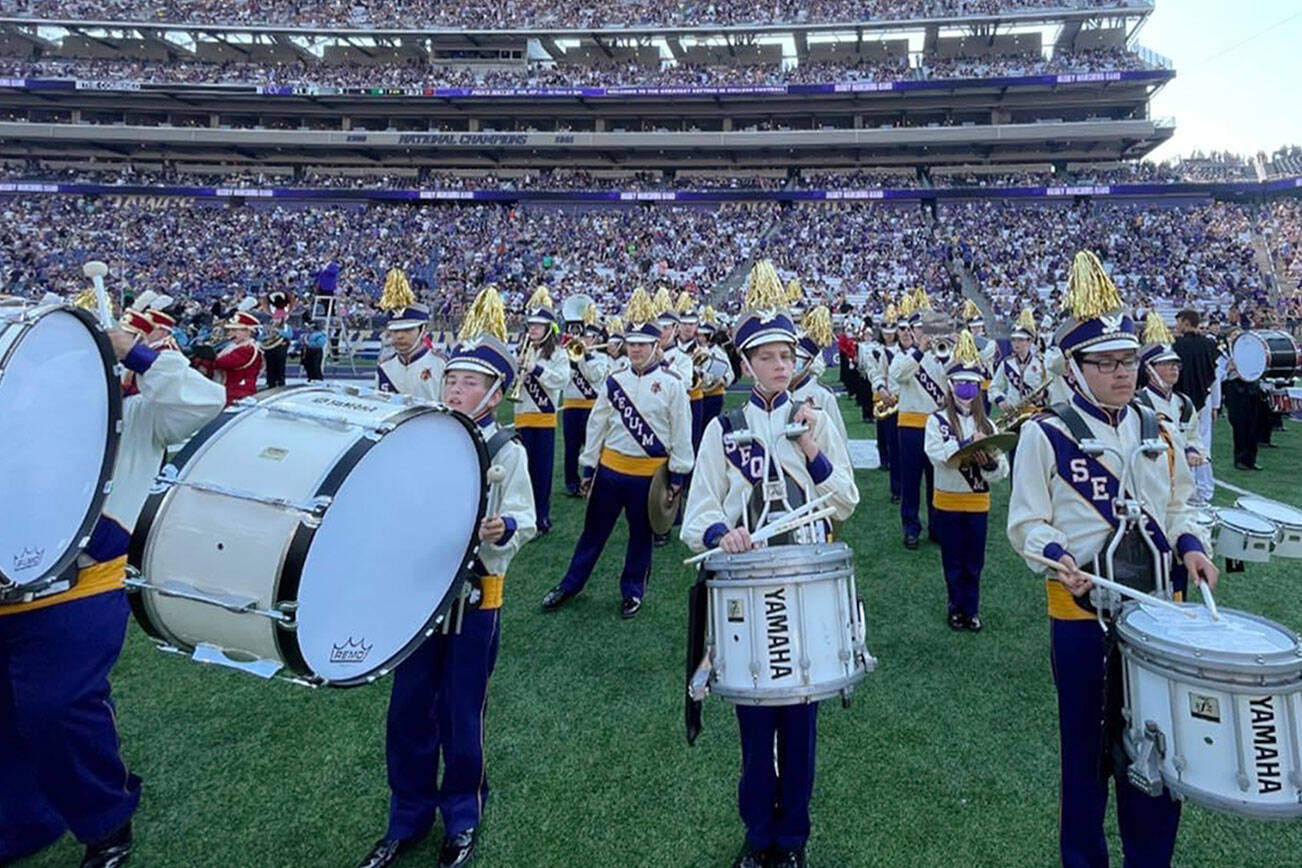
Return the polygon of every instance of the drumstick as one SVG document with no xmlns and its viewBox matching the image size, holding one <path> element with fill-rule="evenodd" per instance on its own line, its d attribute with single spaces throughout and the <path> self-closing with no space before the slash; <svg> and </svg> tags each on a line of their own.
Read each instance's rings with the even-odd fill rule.
<svg viewBox="0 0 1302 868">
<path fill-rule="evenodd" d="M 1134 599 L 1160 607 L 1172 610 L 1192 619 L 1196 619 L 1196 615 L 1185 608 L 1174 603 L 1132 588 L 1083 570 L 1078 570 L 1096 585 Z M 1026 558 L 1065 573 L 1069 569 L 1059 562 L 1037 554 L 1031 553 L 1025 555 Z"/>
<path fill-rule="evenodd" d="M 101 325 L 105 330 L 111 329 L 113 325 L 109 309 L 108 301 L 103 278 L 108 272 L 108 267 L 103 261 L 87 261 L 83 266 L 83 274 L 92 281 L 96 295 L 98 311 Z"/>
<path fill-rule="evenodd" d="M 812 513 L 789 518 L 786 517 L 767 526 L 753 534 L 751 538 L 753 543 L 762 543 L 773 537 L 789 531 L 803 525 L 829 518 L 835 513 L 835 507 L 828 507 Z M 707 551 L 683 560 L 685 566 L 692 566 L 723 550 L 720 545 Z"/>
<path fill-rule="evenodd" d="M 1201 595 L 1204 603 L 1210 612 L 1213 619 L 1219 621 L 1220 619 L 1218 608 L 1209 585 L 1206 581 L 1197 583 Z"/>
</svg>

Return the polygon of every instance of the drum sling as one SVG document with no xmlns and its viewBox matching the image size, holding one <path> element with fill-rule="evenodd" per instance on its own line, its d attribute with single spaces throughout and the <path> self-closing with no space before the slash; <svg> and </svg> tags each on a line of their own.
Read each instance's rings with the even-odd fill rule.
<svg viewBox="0 0 1302 868">
<path fill-rule="evenodd" d="M 445 620 L 442 631 L 445 635 L 450 634 L 459 636 L 465 612 L 478 608 L 483 599 L 482 579 L 487 573 L 487 569 L 477 555 L 472 568 L 467 572 L 462 589 L 454 600 Z M 514 426 L 503 426 L 485 443 L 490 465 L 504 446 L 511 441 L 520 442 Z"/>
<path fill-rule="evenodd" d="M 753 529 L 765 512 L 766 505 L 771 511 L 774 505 L 787 509 L 797 509 L 806 502 L 806 494 L 799 484 L 788 474 L 777 475 L 775 457 L 772 462 L 764 463 L 769 473 L 766 479 L 752 481 L 751 493 L 747 503 L 747 525 Z M 720 423 L 725 435 L 749 430 L 743 406 L 720 417 Z M 768 545 L 783 545 L 796 543 L 793 531 L 770 538 Z M 791 424 L 800 405 L 793 402 L 786 423 Z M 770 511 L 770 521 L 776 514 Z"/>
</svg>

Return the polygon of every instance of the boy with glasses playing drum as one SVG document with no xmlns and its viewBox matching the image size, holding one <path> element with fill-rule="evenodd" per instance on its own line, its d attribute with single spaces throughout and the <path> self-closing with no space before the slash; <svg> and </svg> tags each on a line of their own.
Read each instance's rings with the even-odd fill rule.
<svg viewBox="0 0 1302 868">
<path fill-rule="evenodd" d="M 1209 543 L 1187 503 L 1194 487 L 1182 444 L 1151 410 L 1134 403 L 1140 344 L 1132 320 L 1124 315 L 1117 291 L 1093 253 L 1078 252 L 1070 274 L 1067 303 L 1073 317 L 1057 334 L 1073 394 L 1070 403 L 1057 404 L 1022 428 L 1008 517 L 1008 536 L 1014 548 L 1037 572 L 1053 561 L 1055 570 L 1046 583 L 1050 621 L 1051 663 L 1058 695 L 1061 754 L 1060 847 L 1062 864 L 1073 868 L 1108 865 L 1108 848 L 1103 826 L 1108 796 L 1108 776 L 1114 778 L 1121 840 L 1127 866 L 1170 866 L 1181 809 L 1166 791 L 1154 798 L 1138 790 L 1126 777 L 1129 762 L 1121 745 L 1121 669 L 1114 629 L 1102 598 L 1091 598 L 1092 583 L 1080 567 L 1140 590 L 1178 594 L 1182 589 L 1167 577 L 1170 561 L 1180 562 L 1194 582 L 1216 584 L 1217 570 L 1204 552 Z"/>
<path fill-rule="evenodd" d="M 515 553 L 535 534 L 535 510 L 525 451 L 511 428 L 498 428 L 493 415 L 516 375 L 514 354 L 506 344 L 502 301 L 492 286 L 480 292 L 470 311 L 445 369 L 442 387 L 443 402 L 474 420 L 490 454 L 488 511 L 478 530 L 480 546 L 466 590 L 449 611 L 444 629 L 429 638 L 395 670 L 387 724 L 387 764 L 391 795 L 389 829 L 360 864 L 361 868 L 383 868 L 429 833 L 438 811 L 444 819 L 444 836 L 438 863 L 442 868 L 462 867 L 472 859 L 479 825 L 488 794 L 483 744 L 483 720 L 488 682 L 498 651 L 504 574 Z M 440 755 L 444 773 L 439 781 Z"/>
<path fill-rule="evenodd" d="M 680 537 L 696 553 L 718 546 L 733 555 L 753 549 L 751 534 L 761 520 L 828 494 L 835 520 L 846 521 L 853 512 L 859 497 L 845 443 L 826 415 L 805 403 L 794 408 L 787 390 L 795 373 L 797 332 L 791 318 L 781 307 L 784 293 L 771 264 L 766 259 L 753 268 L 746 310 L 736 328 L 734 342 L 743 357 L 743 371 L 754 378 L 754 387 L 744 407 L 713 420 L 705 430 Z M 733 868 L 805 866 L 805 847 L 810 831 L 809 811 L 815 767 L 817 702 L 786 705 L 736 706 L 741 737 L 742 771 L 739 786 L 739 811 L 748 831 Z M 725 436 L 744 429 L 751 437 L 744 446 Z M 775 543 L 794 542 L 789 533 L 771 540 Z"/>
</svg>

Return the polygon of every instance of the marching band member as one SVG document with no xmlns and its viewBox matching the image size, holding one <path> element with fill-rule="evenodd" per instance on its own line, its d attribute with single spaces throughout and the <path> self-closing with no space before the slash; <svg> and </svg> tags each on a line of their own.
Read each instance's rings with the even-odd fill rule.
<svg viewBox="0 0 1302 868">
<path fill-rule="evenodd" d="M 591 410 L 596 400 L 598 388 L 608 374 L 611 362 L 609 354 L 588 349 L 603 342 L 605 336 L 595 303 L 583 310 L 580 335 L 571 338 L 571 345 L 576 341 L 585 347 L 585 352 L 576 360 L 571 356 L 569 364 L 569 377 L 563 393 L 562 422 L 564 441 L 563 469 L 567 496 L 578 497 L 580 481 L 578 463 Z"/>
<path fill-rule="evenodd" d="M 854 396 L 860 408 L 862 422 L 873 422 L 874 391 L 872 381 L 872 374 L 882 347 L 877 329 L 871 316 L 864 316 L 856 350 L 854 362 L 859 393 Z M 885 469 L 887 465 L 884 460 L 879 463 L 881 468 Z"/>
<path fill-rule="evenodd" d="M 1179 441 L 1191 470 L 1205 463 L 1208 459 L 1199 431 L 1199 417 L 1191 398 L 1174 389 L 1181 372 L 1181 359 L 1173 350 L 1171 333 L 1156 311 L 1150 311 L 1146 317 L 1142 338 L 1144 344 L 1140 356 L 1139 390 L 1136 397 L 1140 403 L 1152 409 L 1168 422 Z"/>
<path fill-rule="evenodd" d="M 466 590 L 448 615 L 448 629 L 437 631 L 398 666 L 394 674 L 386 728 L 386 758 L 391 795 L 388 830 L 360 864 L 360 868 L 384 868 L 428 834 L 440 813 L 445 831 L 438 862 L 440 868 L 459 868 L 472 861 L 478 828 L 489 793 L 484 756 L 484 714 L 488 684 L 498 652 L 504 576 L 513 557 L 535 532 L 535 518 L 527 457 L 512 429 L 499 429 L 493 416 L 515 376 L 516 359 L 507 345 L 503 305 L 493 285 L 482 290 L 469 311 L 444 371 L 443 402 L 473 419 L 487 447 L 490 464 L 504 472 L 500 481 L 490 481 L 489 512 L 477 530 L 481 545 Z"/>
<path fill-rule="evenodd" d="M 257 392 L 257 381 L 263 365 L 262 350 L 252 337 L 261 324 L 249 310 L 237 310 L 231 319 L 225 325 L 229 341 L 212 360 L 197 360 L 198 368 L 215 381 L 225 386 L 228 406 Z"/>
<path fill-rule="evenodd" d="M 983 387 L 988 389 L 994 372 L 999 350 L 998 344 L 985 336 L 985 320 L 976 303 L 970 298 L 965 300 L 962 317 L 968 330 L 972 335 L 978 350 L 980 363 L 986 374 L 986 380 Z"/>
<path fill-rule="evenodd" d="M 539 538 L 551 531 L 550 502 L 555 453 L 556 406 L 570 374 L 567 355 L 559 349 L 559 327 L 551 298 L 545 287 L 538 287 L 527 303 L 525 348 L 521 360 L 521 386 L 514 413 L 515 428 L 529 457 L 529 472 L 532 485 Z"/>
<path fill-rule="evenodd" d="M 704 425 L 702 373 L 696 362 L 696 356 L 700 348 L 697 339 L 699 319 L 694 300 L 688 292 L 682 291 L 679 296 L 676 305 L 677 323 L 677 352 L 688 360 L 691 367 L 691 374 L 687 382 L 692 424 L 692 442 L 694 453 L 699 444 Z"/>
<path fill-rule="evenodd" d="M 430 349 L 426 340 L 429 309 L 416 303 L 416 298 L 403 271 L 396 267 L 389 270 L 378 307 L 391 313 L 386 328 L 386 335 L 393 353 L 378 361 L 376 376 L 376 388 L 383 392 L 395 392 L 431 402 L 439 402 L 443 378 L 444 360 Z"/>
<path fill-rule="evenodd" d="M 746 312 L 735 329 L 734 342 L 743 356 L 744 371 L 755 383 L 745 407 L 711 421 L 705 433 L 680 538 L 696 553 L 718 546 L 733 554 L 752 549 L 751 533 L 775 505 L 784 511 L 829 493 L 836 521 L 845 521 L 853 512 L 859 497 L 845 443 L 827 415 L 808 404 L 795 404 L 787 392 L 796 368 L 794 323 L 782 308 L 782 289 L 769 261 L 762 261 L 753 268 Z M 733 865 L 738 868 L 805 866 L 805 848 L 810 832 L 810 807 L 815 767 L 817 702 L 776 706 L 736 706 L 742 749 L 742 766 L 737 808 L 746 827 L 746 840 Z M 732 442 L 727 435 L 743 427 L 756 438 L 743 446 Z M 786 479 L 780 499 L 766 501 L 773 483 Z M 807 426 L 796 440 L 786 435 L 789 422 Z M 826 527 L 811 535 L 825 538 Z"/>
<path fill-rule="evenodd" d="M 690 409 L 685 385 L 674 372 L 663 366 L 657 352 L 663 329 L 656 324 L 654 307 L 644 290 L 635 291 L 627 307 L 625 340 L 630 366 L 606 377 L 589 421 L 584 451 L 580 458 L 584 493 L 589 496 L 584 526 L 564 578 L 542 598 L 543 611 L 555 611 L 584 588 L 622 510 L 629 526 L 629 539 L 621 581 L 621 618 L 633 618 L 642 606 L 651 565 L 652 532 L 648 519 L 648 497 L 653 476 L 666 463 L 672 491 L 680 491 L 693 464 Z"/>
<path fill-rule="evenodd" d="M 628 358 L 625 349 L 623 318 L 617 315 L 613 315 L 607 318 L 605 325 L 605 330 L 607 337 L 607 349 L 609 369 L 608 373 L 613 373 L 628 367 Z"/>
<path fill-rule="evenodd" d="M 1144 537 L 1187 569 L 1189 577 L 1214 587 L 1218 572 L 1204 552 L 1209 543 L 1187 504 L 1193 485 L 1187 463 L 1168 427 L 1149 409 L 1133 404 L 1139 345 L 1133 321 L 1124 314 L 1118 293 L 1094 254 L 1080 252 L 1071 267 L 1066 305 L 1073 317 L 1058 334 L 1073 398 L 1023 426 L 1008 517 L 1008 539 L 1036 572 L 1043 572 L 1034 555 L 1059 562 L 1064 569 L 1046 578 L 1052 666 L 1058 697 L 1061 746 L 1060 852 L 1065 866 L 1107 866 L 1109 852 L 1103 828 L 1108 796 L 1107 775 L 1114 777 L 1122 847 L 1127 866 L 1170 866 L 1181 808 L 1167 793 L 1150 798 L 1128 781 L 1124 751 L 1117 751 L 1122 724 L 1120 716 L 1121 669 L 1114 632 L 1085 604 L 1092 585 L 1078 565 L 1106 574 L 1113 567 L 1110 578 L 1144 589 L 1161 588 L 1161 563 L 1154 563 Z M 1141 501 L 1146 534 L 1132 524 L 1112 559 L 1103 550 L 1123 525 L 1113 505 L 1123 495 Z M 1166 441 L 1166 448 L 1152 455 L 1140 451 L 1141 441 Z M 1119 491 L 1124 461 L 1133 468 L 1126 493 Z"/>
<path fill-rule="evenodd" d="M 692 364 L 690 355 L 683 352 L 678 347 L 677 336 L 678 317 L 673 300 L 667 288 L 661 287 L 652 300 L 656 316 L 656 323 L 660 330 L 659 346 L 662 366 L 674 372 L 686 388 L 692 381 Z"/>
<path fill-rule="evenodd" d="M 990 396 L 993 404 L 1003 412 L 1009 412 L 1021 405 L 1044 384 L 1047 374 L 1044 364 L 1034 353 L 1033 345 L 1036 335 L 1033 315 L 1028 307 L 1023 310 L 1010 333 L 1011 353 L 997 363 L 990 389 Z"/>
<path fill-rule="evenodd" d="M 39 595 L 0 601 L 0 864 L 7 864 L 44 848 L 70 830 L 86 847 L 82 868 L 116 868 L 127 863 L 132 847 L 131 819 L 140 798 L 140 781 L 122 762 L 108 676 L 121 651 L 129 609 L 123 583 L 130 535 L 169 445 L 186 439 L 222 410 L 227 391 L 192 368 L 181 352 L 148 347 L 137 330 L 113 329 L 108 334 L 115 356 L 134 376 L 135 391 L 123 398 L 121 432 L 112 489 L 86 547 L 64 582 Z"/>
<path fill-rule="evenodd" d="M 291 293 L 277 289 L 268 294 L 267 300 L 270 307 L 270 321 L 265 330 L 265 337 L 261 344 L 266 362 L 266 387 L 270 388 L 286 385 L 286 365 L 292 330 L 288 324 L 288 308 L 292 301 Z"/>
<path fill-rule="evenodd" d="M 822 361 L 822 350 L 834 342 L 830 312 L 825 306 L 820 305 L 806 312 L 803 318 L 795 350 L 797 369 L 789 389 L 792 398 L 798 403 L 811 403 L 814 408 L 825 413 L 843 442 L 848 442 L 845 424 L 837 399 L 831 391 L 819 381 L 819 376 L 813 372 Z"/>
<path fill-rule="evenodd" d="M 926 419 L 944 402 L 945 360 L 931 349 L 931 339 L 925 327 L 923 310 L 915 308 L 908 316 L 909 330 L 913 345 L 911 349 L 898 353 L 891 362 L 888 376 L 899 392 L 897 421 L 901 490 L 900 512 L 906 550 L 917 550 L 922 526 L 919 517 L 919 486 L 925 479 L 929 535 L 935 536 L 931 523 L 934 480 L 933 469 L 925 454 L 924 447 Z M 932 319 L 926 321 L 934 324 L 937 315 L 931 313 L 923 292 L 920 299 Z"/>
<path fill-rule="evenodd" d="M 1006 477 L 1010 466 L 1002 453 L 981 451 L 970 458 L 956 461 L 954 454 L 974 441 L 994 433 L 994 427 L 986 417 L 980 389 L 986 373 L 971 332 L 962 332 L 947 371 L 945 406 L 929 416 L 925 428 L 925 452 L 934 466 L 935 488 L 933 496 L 934 514 L 948 596 L 948 623 L 951 629 L 978 632 L 983 628 L 978 613 L 980 582 L 985 556 L 988 514 L 990 506 L 990 484 Z"/>
<path fill-rule="evenodd" d="M 170 337 L 170 328 L 159 327 L 154 318 L 154 305 L 163 300 L 164 306 L 172 304 L 172 299 L 168 296 L 160 296 L 152 290 L 145 290 L 134 299 L 130 307 L 125 310 L 117 326 L 154 349 L 161 349 Z M 136 373 L 129 368 L 124 368 L 121 381 L 124 397 L 137 394 Z M 172 320 L 164 314 L 167 320 Z"/>
<path fill-rule="evenodd" d="M 880 329 L 881 338 L 869 359 L 866 374 L 871 388 L 879 468 L 889 473 L 890 502 L 897 505 L 901 500 L 901 485 L 897 421 L 898 394 L 889 376 L 890 366 L 898 353 L 911 347 L 911 332 L 906 328 L 900 329 L 897 324 L 898 313 L 895 304 L 890 303 L 884 313 Z"/>
<path fill-rule="evenodd" d="M 702 418 L 702 428 L 722 413 L 726 389 L 733 383 L 734 375 L 730 360 L 725 349 L 717 343 L 715 339 L 719 329 L 718 315 L 712 306 L 707 306 L 702 313 L 698 331 L 701 346 L 705 349 L 709 357 L 706 366 L 707 372 L 703 379 Z M 709 373 L 716 370 L 717 374 Z"/>
<path fill-rule="evenodd" d="M 145 337 L 146 344 L 152 348 L 160 351 L 166 349 L 180 352 L 180 347 L 175 338 L 174 331 L 176 324 L 176 319 L 170 314 L 166 312 L 166 308 L 172 306 L 173 300 L 170 296 L 161 295 L 156 297 L 146 312 L 152 326 L 151 330 Z"/>
</svg>

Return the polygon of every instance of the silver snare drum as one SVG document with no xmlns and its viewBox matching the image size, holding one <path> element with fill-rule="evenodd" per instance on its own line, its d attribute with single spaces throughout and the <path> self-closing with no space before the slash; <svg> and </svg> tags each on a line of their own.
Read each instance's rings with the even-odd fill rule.
<svg viewBox="0 0 1302 868">
<path fill-rule="evenodd" d="M 1235 504 L 1236 508 L 1249 512 L 1262 518 L 1273 525 L 1278 530 L 1273 555 L 1291 559 L 1302 558 L 1302 511 L 1287 505 L 1259 497 L 1240 497 Z"/>
<path fill-rule="evenodd" d="M 867 650 L 862 605 L 856 593 L 852 548 L 842 542 L 807 545 L 776 546 L 736 555 L 717 553 L 705 561 L 709 599 L 707 642 L 712 666 L 710 689 L 726 701 L 746 705 L 787 705 L 815 702 L 838 695 L 848 695 L 876 664 Z"/>
<path fill-rule="evenodd" d="M 1275 526 L 1263 518 L 1253 513 L 1240 509 L 1221 508 L 1214 511 L 1217 520 L 1214 548 L 1216 554 L 1235 560 L 1262 563 L 1268 562 L 1275 546 L 1276 534 Z"/>
</svg>

